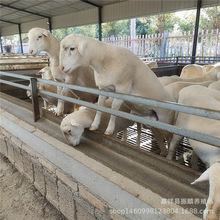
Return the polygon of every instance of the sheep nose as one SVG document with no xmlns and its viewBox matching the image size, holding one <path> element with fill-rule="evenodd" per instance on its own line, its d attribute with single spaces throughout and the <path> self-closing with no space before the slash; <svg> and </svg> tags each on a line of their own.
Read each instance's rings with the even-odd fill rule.
<svg viewBox="0 0 220 220">
<path fill-rule="evenodd" d="M 68 134 L 72 133 L 71 132 L 71 130 L 68 130 Z"/>
<path fill-rule="evenodd" d="M 62 67 L 62 71 L 64 71 L 64 67 Z"/>
</svg>

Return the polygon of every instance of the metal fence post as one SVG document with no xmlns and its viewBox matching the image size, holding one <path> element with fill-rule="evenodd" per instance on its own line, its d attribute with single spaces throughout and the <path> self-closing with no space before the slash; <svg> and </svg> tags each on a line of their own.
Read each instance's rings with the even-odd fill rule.
<svg viewBox="0 0 220 220">
<path fill-rule="evenodd" d="M 40 118 L 40 114 L 39 105 L 38 98 L 37 83 L 37 79 L 35 78 L 30 78 L 31 89 L 32 95 L 32 102 L 33 108 L 34 118 L 34 122 L 35 122 Z"/>
</svg>

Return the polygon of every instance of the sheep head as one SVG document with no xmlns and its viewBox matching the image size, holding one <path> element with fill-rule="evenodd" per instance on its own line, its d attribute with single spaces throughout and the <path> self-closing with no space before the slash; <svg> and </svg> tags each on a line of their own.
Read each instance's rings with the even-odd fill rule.
<svg viewBox="0 0 220 220">
<path fill-rule="evenodd" d="M 83 35 L 79 34 L 72 34 L 70 35 L 69 35 L 62 40 L 60 46 L 60 65 L 64 73 L 68 73 L 71 72 L 80 66 L 88 66 L 89 64 L 89 59 L 86 58 L 86 50 L 88 38 Z"/>
<path fill-rule="evenodd" d="M 204 211 L 203 216 L 204 220 L 219 220 L 220 216 L 220 162 L 215 162 L 217 163 L 212 164 L 199 178 L 192 183 L 193 184 L 209 180 L 209 195 L 208 200 L 206 205 L 206 209 Z"/>
<path fill-rule="evenodd" d="M 61 123 L 60 128 L 64 137 L 69 145 L 75 146 L 79 144 L 80 142 L 81 137 L 84 131 L 84 128 L 78 123 L 73 120 L 69 119 L 68 115 L 66 118 L 65 117 Z"/>
<path fill-rule="evenodd" d="M 40 28 L 32 28 L 28 33 L 28 38 L 27 36 L 28 42 L 28 49 L 30 54 L 32 55 L 36 55 L 42 51 L 47 51 L 50 45 L 49 46 L 49 42 L 48 38 L 50 35 L 50 34 L 46 29 Z"/>
<path fill-rule="evenodd" d="M 42 79 L 51 80 L 53 80 L 53 78 L 50 67 L 46 67 L 42 68 L 38 73 L 37 71 L 36 75 L 41 75 L 42 77 Z"/>
</svg>

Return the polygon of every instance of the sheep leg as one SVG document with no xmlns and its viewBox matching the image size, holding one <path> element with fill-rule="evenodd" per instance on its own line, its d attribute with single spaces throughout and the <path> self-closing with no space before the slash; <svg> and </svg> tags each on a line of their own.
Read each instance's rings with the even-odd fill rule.
<svg viewBox="0 0 220 220">
<path fill-rule="evenodd" d="M 100 125 L 102 112 L 101 111 L 97 111 L 94 119 L 90 127 L 90 130 L 93 131 L 98 129 L 99 125 Z M 104 106 L 106 98 L 106 96 L 104 96 L 100 95 L 98 99 L 98 105 L 103 106 Z"/>
<path fill-rule="evenodd" d="M 58 104 L 55 110 L 55 114 L 58 116 L 63 115 L 64 113 L 64 105 L 65 101 L 63 100 L 58 99 Z M 61 88 L 60 95 L 67 96 L 69 89 L 67 88 L 58 87 Z"/>
<path fill-rule="evenodd" d="M 123 135 L 121 141 L 125 142 L 126 144 L 127 138 L 127 128 L 123 130 Z"/>
<path fill-rule="evenodd" d="M 49 108 L 49 102 L 44 99 L 43 98 L 44 103 L 44 107 L 47 111 Z"/>
<path fill-rule="evenodd" d="M 141 132 L 141 127 L 142 127 L 140 123 L 137 123 L 137 133 L 136 146 L 138 146 L 139 148 L 140 144 Z"/>
<path fill-rule="evenodd" d="M 112 135 L 115 129 L 115 124 L 116 116 L 111 115 L 110 118 L 108 126 L 105 132 L 106 135 Z M 118 99 L 114 99 L 112 103 L 112 107 L 110 107 L 114 110 L 118 110 L 121 106 L 123 102 L 123 100 Z"/>
<path fill-rule="evenodd" d="M 174 155 L 176 151 L 176 149 L 180 143 L 181 139 L 182 141 L 182 136 L 181 136 L 174 134 L 171 142 L 170 145 L 168 152 L 168 154 L 166 158 L 170 160 L 172 160 Z"/>
<path fill-rule="evenodd" d="M 151 126 L 151 131 L 152 131 L 155 137 L 160 149 L 160 155 L 165 156 L 166 156 L 166 154 L 167 150 L 164 142 L 164 138 L 161 131 L 159 129 L 152 127 Z"/>
</svg>

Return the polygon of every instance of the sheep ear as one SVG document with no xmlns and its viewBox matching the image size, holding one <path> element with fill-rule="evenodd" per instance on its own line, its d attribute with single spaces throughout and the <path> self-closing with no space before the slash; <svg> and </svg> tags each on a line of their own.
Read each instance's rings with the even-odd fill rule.
<svg viewBox="0 0 220 220">
<path fill-rule="evenodd" d="M 70 125 L 71 123 L 71 126 L 76 127 L 80 126 L 80 124 L 74 121 L 71 121 Z"/>
<path fill-rule="evenodd" d="M 43 73 L 44 72 L 40 71 L 35 74 L 37 75 L 42 75 Z"/>
<path fill-rule="evenodd" d="M 46 29 L 43 33 L 44 36 L 47 37 L 49 36 L 49 33 Z"/>
<path fill-rule="evenodd" d="M 79 43 L 78 50 L 82 57 L 83 56 L 85 55 L 86 46 L 86 42 L 84 42 L 80 41 Z"/>
<path fill-rule="evenodd" d="M 29 39 L 27 35 L 24 39 L 23 37 L 23 41 L 25 41 Z"/>
<path fill-rule="evenodd" d="M 202 173 L 202 175 L 193 182 L 192 181 L 191 185 L 206 181 L 210 180 L 209 179 L 209 169 L 206 170 L 206 171 Z"/>
</svg>

